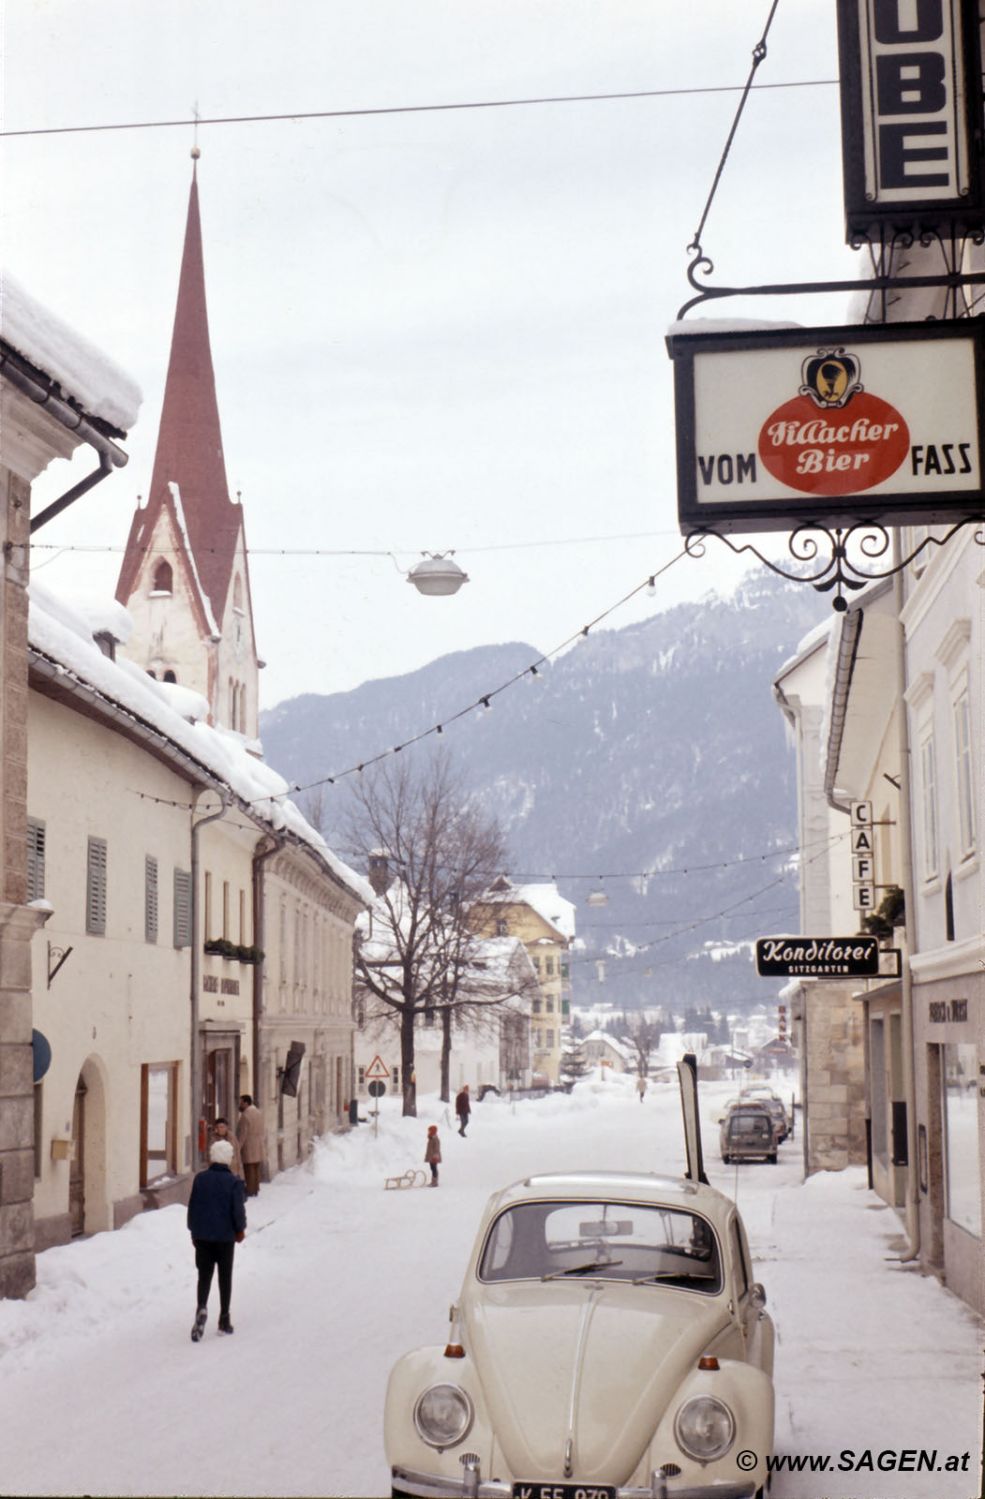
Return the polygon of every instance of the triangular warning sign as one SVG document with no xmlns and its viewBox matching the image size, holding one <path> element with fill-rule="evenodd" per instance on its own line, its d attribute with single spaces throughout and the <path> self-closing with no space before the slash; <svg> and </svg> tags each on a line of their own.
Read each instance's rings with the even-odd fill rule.
<svg viewBox="0 0 985 1499">
<path fill-rule="evenodd" d="M 378 1080 L 381 1081 L 388 1079 L 390 1075 L 389 1069 L 385 1065 L 379 1055 L 376 1055 L 373 1060 L 367 1068 L 364 1075 L 367 1080 L 374 1081 Z"/>
</svg>

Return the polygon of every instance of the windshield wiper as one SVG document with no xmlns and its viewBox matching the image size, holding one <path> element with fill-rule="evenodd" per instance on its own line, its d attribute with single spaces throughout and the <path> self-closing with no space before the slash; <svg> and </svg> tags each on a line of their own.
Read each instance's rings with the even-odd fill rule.
<svg viewBox="0 0 985 1499">
<path fill-rule="evenodd" d="M 547 1273 L 541 1276 L 542 1282 L 568 1276 L 584 1274 L 597 1270 L 618 1266 L 622 1264 L 622 1260 L 608 1260 L 604 1261 L 596 1261 L 562 1270 Z"/>
<path fill-rule="evenodd" d="M 679 1280 L 715 1280 L 716 1276 L 684 1269 L 677 1271 L 656 1272 L 646 1275 L 633 1278 L 632 1282 L 634 1286 L 653 1281 L 653 1282 L 670 1279 Z"/>
</svg>

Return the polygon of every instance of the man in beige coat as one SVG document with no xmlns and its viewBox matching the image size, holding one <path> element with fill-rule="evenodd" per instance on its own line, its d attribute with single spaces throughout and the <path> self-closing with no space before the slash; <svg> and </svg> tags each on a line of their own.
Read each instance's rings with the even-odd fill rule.
<svg viewBox="0 0 985 1499">
<path fill-rule="evenodd" d="M 261 1168 L 264 1157 L 264 1126 L 262 1112 L 255 1106 L 251 1095 L 243 1094 L 239 1101 L 239 1117 L 236 1130 L 245 1177 L 247 1197 L 259 1194 Z"/>
</svg>

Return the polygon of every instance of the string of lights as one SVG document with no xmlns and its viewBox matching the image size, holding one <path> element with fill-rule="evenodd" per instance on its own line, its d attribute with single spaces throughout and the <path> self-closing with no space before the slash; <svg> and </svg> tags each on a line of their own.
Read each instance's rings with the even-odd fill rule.
<svg viewBox="0 0 985 1499">
<path fill-rule="evenodd" d="M 95 123 L 0 130 L 0 138 L 11 139 L 42 136 L 180 128 L 290 122 L 469 111 L 496 110 L 587 103 L 610 102 L 748 92 L 748 85 L 726 85 L 684 86 L 646 90 L 614 91 L 567 95 L 553 95 L 484 100 L 274 113 Z M 837 86 L 837 78 L 793 80 L 756 85 L 757 91 Z"/>
</svg>

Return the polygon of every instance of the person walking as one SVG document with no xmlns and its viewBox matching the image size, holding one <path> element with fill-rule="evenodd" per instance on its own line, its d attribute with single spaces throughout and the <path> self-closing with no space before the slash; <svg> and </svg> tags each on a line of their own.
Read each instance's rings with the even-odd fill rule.
<svg viewBox="0 0 985 1499">
<path fill-rule="evenodd" d="M 192 1342 L 201 1340 L 207 1319 L 207 1308 L 214 1271 L 218 1271 L 220 1310 L 218 1330 L 231 1335 L 234 1329 L 230 1319 L 230 1309 L 235 1245 L 244 1241 L 246 1226 L 245 1191 L 243 1181 L 232 1173 L 233 1146 L 229 1140 L 217 1139 L 210 1148 L 210 1167 L 197 1173 L 194 1179 L 188 1205 L 186 1222 L 194 1245 L 196 1266 L 198 1274 L 196 1312 L 191 1334 Z"/>
<path fill-rule="evenodd" d="M 235 1135 L 230 1131 L 227 1119 L 223 1116 L 218 1116 L 212 1126 L 210 1145 L 221 1138 L 227 1141 L 233 1146 L 233 1156 L 230 1167 L 234 1175 L 245 1181 L 245 1178 L 239 1144 Z"/>
<path fill-rule="evenodd" d="M 640 1102 L 643 1103 L 647 1090 L 647 1077 L 641 1072 L 637 1078 L 636 1086 L 638 1093 Z"/>
<path fill-rule="evenodd" d="M 469 1091 L 469 1085 L 465 1083 L 455 1098 L 455 1109 L 459 1122 L 459 1134 L 464 1137 L 471 1113 Z"/>
<path fill-rule="evenodd" d="M 430 1187 L 435 1187 L 439 1186 L 438 1175 L 438 1167 L 442 1159 L 440 1141 L 436 1124 L 428 1127 L 425 1157 L 425 1163 L 430 1165 L 431 1175 Z"/>
<path fill-rule="evenodd" d="M 251 1095 L 243 1094 L 239 1101 L 239 1117 L 236 1130 L 244 1171 L 247 1198 L 259 1194 L 261 1168 L 264 1157 L 264 1125 L 262 1112 L 255 1106 Z"/>
</svg>

